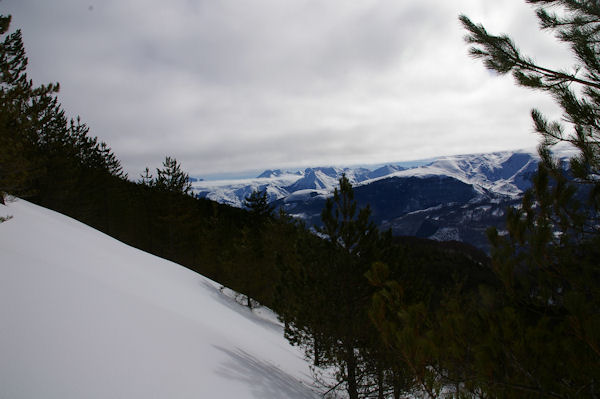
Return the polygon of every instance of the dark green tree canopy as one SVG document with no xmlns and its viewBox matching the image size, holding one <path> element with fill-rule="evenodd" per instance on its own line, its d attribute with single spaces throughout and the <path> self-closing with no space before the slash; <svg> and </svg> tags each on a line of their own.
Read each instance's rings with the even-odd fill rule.
<svg viewBox="0 0 600 399">
<path fill-rule="evenodd" d="M 148 186 L 152 186 L 154 182 L 153 177 L 153 176 L 150 172 L 150 170 L 147 166 L 141 174 L 140 173 L 140 178 L 138 181 L 138 183 Z"/>
<path fill-rule="evenodd" d="M 163 167 L 156 170 L 157 174 L 156 180 L 154 182 L 155 186 L 160 189 L 177 193 L 190 194 L 191 190 L 191 182 L 187 173 L 183 172 L 180 165 L 175 158 L 167 156 L 163 163 Z"/>
<path fill-rule="evenodd" d="M 353 252 L 360 247 L 362 242 L 378 234 L 376 227 L 370 219 L 371 211 L 368 205 L 357 212 L 357 204 L 355 200 L 352 185 L 344 174 L 339 181 L 339 188 L 335 188 L 333 196 L 327 199 L 322 215 L 323 226 L 319 231 L 326 235 L 334 244 L 338 245 L 349 252 Z"/>
<path fill-rule="evenodd" d="M 39 174 L 41 166 L 35 160 L 33 156 L 33 144 L 37 143 L 41 124 L 48 123 L 49 118 L 39 120 L 45 110 L 51 115 L 55 110 L 55 105 L 49 101 L 52 95 L 58 91 L 58 85 L 51 85 L 34 88 L 26 73 L 27 60 L 20 30 L 7 34 L 11 20 L 11 16 L 0 16 L 0 33 L 4 38 L 0 45 L 0 201 L 6 193 L 18 195 L 24 195 L 31 194 L 31 180 Z"/>
<path fill-rule="evenodd" d="M 600 259 L 600 74 L 600 2 L 588 0 L 525 0 L 535 7 L 541 29 L 549 31 L 571 48 L 574 60 L 570 69 L 558 70 L 539 64 L 531 57 L 523 54 L 508 35 L 495 35 L 463 15 L 460 19 L 468 34 L 466 39 L 472 46 L 469 54 L 483 61 L 486 67 L 501 74 L 512 73 L 518 85 L 549 93 L 563 109 L 563 121 L 549 121 L 536 109 L 531 111 L 535 131 L 542 137 L 539 149 L 541 161 L 531 189 L 525 194 L 520 208 L 510 209 L 507 216 L 507 234 L 502 235 L 493 229 L 488 233 L 493 246 L 492 259 L 493 268 L 502 284 L 502 289 L 486 291 L 485 300 L 489 306 L 477 309 L 478 326 L 471 325 L 471 329 L 481 331 L 470 340 L 476 351 L 472 379 L 485 395 L 508 397 L 598 397 L 597 382 L 600 378 Z M 552 147 L 559 143 L 570 144 L 578 151 L 566 166 L 552 155 Z"/>
<path fill-rule="evenodd" d="M 59 84 L 52 84 L 35 87 L 27 75 L 26 70 L 28 63 L 20 29 L 8 34 L 11 16 L 0 16 L 0 36 L 4 37 L 0 45 L 0 195 L 9 194 L 27 197 L 31 197 L 43 186 L 57 185 L 58 175 L 63 182 L 77 180 L 77 174 L 84 170 L 106 172 L 114 177 L 125 179 L 120 163 L 107 145 L 96 138 L 89 135 L 89 128 L 78 119 L 69 121 L 56 96 L 59 89 Z M 61 184 L 66 190 L 65 184 Z"/>
<path fill-rule="evenodd" d="M 262 220 L 269 217 L 273 216 L 274 207 L 269 203 L 266 189 L 262 190 L 256 189 L 249 195 L 245 199 L 243 204 L 245 208 L 249 210 L 253 216 L 257 218 Z"/>
</svg>

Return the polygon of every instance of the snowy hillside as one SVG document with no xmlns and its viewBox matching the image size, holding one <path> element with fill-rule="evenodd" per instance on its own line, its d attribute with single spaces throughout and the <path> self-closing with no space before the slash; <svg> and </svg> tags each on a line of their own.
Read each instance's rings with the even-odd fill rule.
<svg viewBox="0 0 600 399">
<path fill-rule="evenodd" d="M 0 205 L 0 216 L 12 215 L 12 219 L 0 225 L 0 398 L 258 398 L 267 399 L 320 397 L 310 387 L 309 367 L 299 352 L 284 340 L 281 327 L 273 315 L 265 311 L 260 315 L 250 312 L 221 293 L 219 285 L 185 268 L 130 247 L 69 218 L 18 199 L 7 206 Z"/>
</svg>

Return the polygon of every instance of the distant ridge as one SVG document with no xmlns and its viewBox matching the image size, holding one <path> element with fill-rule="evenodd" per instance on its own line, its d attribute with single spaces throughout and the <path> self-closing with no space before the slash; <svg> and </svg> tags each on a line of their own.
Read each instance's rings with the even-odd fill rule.
<svg viewBox="0 0 600 399">
<path fill-rule="evenodd" d="M 256 177 L 259 178 L 270 178 L 279 177 L 284 173 L 279 169 L 272 170 L 268 169 L 269 170 L 266 170 L 258 176 Z"/>
<path fill-rule="evenodd" d="M 355 194 L 360 206 L 370 205 L 373 219 L 381 228 L 390 229 L 397 235 L 412 236 L 443 241 L 452 240 L 465 242 L 484 250 L 489 248 L 485 232 L 489 226 L 495 226 L 500 230 L 504 230 L 505 208 L 518 204 L 523 193 L 531 184 L 531 179 L 537 168 L 539 158 L 535 149 L 438 157 L 423 165 L 409 168 L 394 164 L 385 165 L 373 170 L 362 168 L 316 167 L 293 173 L 277 170 L 265 170 L 258 178 L 233 181 L 209 182 L 197 182 L 193 184 L 194 192 L 199 196 L 242 208 L 244 198 L 255 190 L 266 191 L 270 202 L 292 216 L 303 220 L 310 226 L 320 224 L 320 214 L 327 197 L 331 195 L 342 175 L 346 175 L 355 188 Z M 559 148 L 558 155 L 566 159 L 571 153 L 569 149 Z"/>
<path fill-rule="evenodd" d="M 270 201 L 277 201 L 301 191 L 312 190 L 318 195 L 330 193 L 337 186 L 339 178 L 344 174 L 355 186 L 367 184 L 371 181 L 394 176 L 401 177 L 431 175 L 448 175 L 469 184 L 474 184 L 486 189 L 510 195 L 518 195 L 527 187 L 529 172 L 534 169 L 538 159 L 535 150 L 525 150 L 440 157 L 422 166 L 408 168 L 392 163 L 372 170 L 363 167 L 353 168 L 342 168 L 331 166 L 306 168 L 302 171 L 290 172 L 279 169 L 267 169 L 255 178 L 212 181 L 194 181 L 193 188 L 196 195 L 234 206 L 242 207 L 244 198 L 255 190 L 266 190 Z"/>
</svg>

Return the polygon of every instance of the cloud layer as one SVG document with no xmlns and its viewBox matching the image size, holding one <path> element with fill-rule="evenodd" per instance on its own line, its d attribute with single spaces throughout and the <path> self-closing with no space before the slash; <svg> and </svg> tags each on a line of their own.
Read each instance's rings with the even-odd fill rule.
<svg viewBox="0 0 600 399">
<path fill-rule="evenodd" d="M 376 163 L 533 146 L 538 140 L 531 132 L 529 109 L 535 106 L 555 116 L 558 110 L 550 99 L 515 86 L 510 77 L 497 77 L 485 70 L 481 63 L 468 57 L 457 15 L 464 13 L 493 32 L 509 32 L 525 51 L 552 65 L 568 65 L 568 54 L 550 35 L 539 32 L 532 9 L 516 0 L 439 2 L 435 0 L 364 0 L 353 2 L 338 0 L 217 0 L 88 0 L 4 0 L 0 5 L 1 12 L 13 14 L 13 28 L 22 28 L 30 65 L 30 75 L 37 84 L 60 81 L 60 98 L 68 113 L 79 115 L 90 125 L 92 132 L 110 145 L 134 179 L 145 166 L 158 167 L 166 154 L 177 158 L 191 174 L 200 176 L 277 167 L 288 168 L 312 165 Z"/>
</svg>

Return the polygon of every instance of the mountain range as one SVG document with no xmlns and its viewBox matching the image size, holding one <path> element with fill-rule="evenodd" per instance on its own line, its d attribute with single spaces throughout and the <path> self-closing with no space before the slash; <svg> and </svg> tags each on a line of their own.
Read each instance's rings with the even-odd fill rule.
<svg viewBox="0 0 600 399">
<path fill-rule="evenodd" d="M 394 234 L 434 239 L 444 241 L 452 240 L 466 242 L 485 251 L 489 250 L 485 232 L 489 226 L 496 226 L 499 230 L 503 230 L 506 208 L 518 204 L 523 193 L 530 185 L 531 178 L 536 170 L 539 159 L 535 149 L 439 157 L 424 165 L 410 168 L 389 164 L 373 170 L 362 168 L 315 167 L 296 172 L 276 170 L 267 170 L 254 179 L 194 182 L 193 188 L 195 195 L 242 208 L 244 199 L 255 190 L 266 191 L 270 202 L 294 217 L 305 221 L 308 227 L 319 226 L 321 211 L 327 198 L 331 196 L 341 176 L 345 175 L 354 186 L 355 197 L 360 207 L 370 205 L 374 222 L 384 229 L 391 229 Z M 558 153 L 561 158 L 567 158 L 570 152 L 563 149 Z"/>
</svg>

